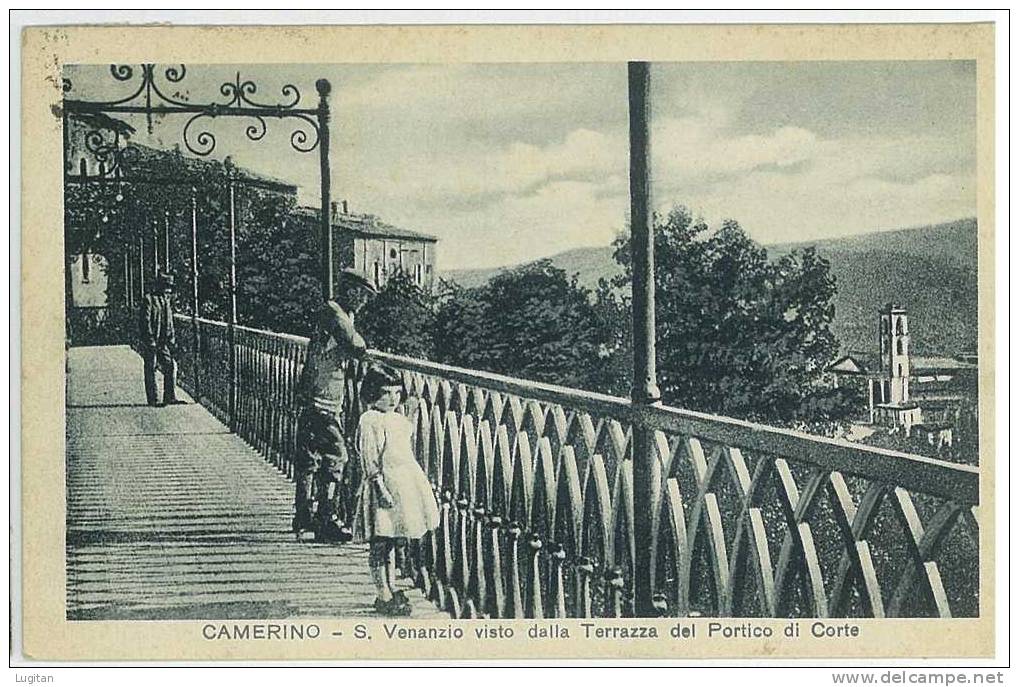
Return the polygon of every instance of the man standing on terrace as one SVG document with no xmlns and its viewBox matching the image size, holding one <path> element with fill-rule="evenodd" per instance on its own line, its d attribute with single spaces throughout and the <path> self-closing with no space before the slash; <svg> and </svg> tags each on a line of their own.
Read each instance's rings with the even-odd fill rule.
<svg viewBox="0 0 1019 687">
<path fill-rule="evenodd" d="M 174 284 L 173 274 L 157 274 L 153 290 L 143 299 L 139 313 L 139 333 L 141 353 L 144 360 L 144 382 L 147 402 L 149 406 L 172 405 L 185 402 L 176 398 L 176 367 L 173 355 L 176 344 L 172 303 Z M 155 373 L 157 365 L 162 372 L 163 380 L 162 402 L 160 402 L 157 390 Z"/>
<path fill-rule="evenodd" d="M 348 456 L 346 438 L 341 420 L 346 388 L 346 374 L 349 361 L 362 356 L 366 349 L 365 341 L 354 327 L 354 316 L 378 290 L 354 270 L 344 269 L 338 275 L 338 291 L 335 300 L 328 301 L 320 308 L 315 330 L 309 342 L 307 357 L 297 388 L 297 396 L 301 411 L 298 423 L 294 531 L 299 539 L 304 532 L 314 532 L 317 541 L 344 542 L 352 538 L 341 487 Z"/>
</svg>

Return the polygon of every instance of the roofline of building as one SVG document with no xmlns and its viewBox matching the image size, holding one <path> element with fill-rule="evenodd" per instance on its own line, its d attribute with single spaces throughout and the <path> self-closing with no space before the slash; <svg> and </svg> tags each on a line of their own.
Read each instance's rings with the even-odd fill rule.
<svg viewBox="0 0 1019 687">
<path fill-rule="evenodd" d="M 397 240 L 416 241 L 437 243 L 439 239 L 435 236 L 414 232 L 409 235 L 404 235 L 392 233 L 388 233 L 384 230 L 380 231 L 374 231 L 351 227 L 348 225 L 333 223 L 333 227 L 339 229 L 361 234 L 366 237 L 373 238 L 387 238 Z M 410 232 L 413 230 L 401 230 L 399 231 Z"/>
<path fill-rule="evenodd" d="M 378 219 L 372 215 L 357 215 L 348 213 L 332 218 L 331 225 L 334 229 L 355 233 L 368 238 L 387 238 L 397 240 L 437 243 L 440 239 L 432 235 L 416 231 L 394 227 L 392 233 L 385 229 L 390 226 L 384 223 L 376 224 L 371 222 Z M 320 215 L 320 209 L 316 207 L 300 206 L 296 211 L 313 217 L 317 220 Z"/>
<path fill-rule="evenodd" d="M 272 190 L 283 190 L 296 194 L 298 190 L 298 185 L 271 176 L 256 172 L 245 167 L 234 165 L 230 165 L 238 181 L 244 185 L 264 188 Z M 177 151 L 168 151 L 132 141 L 127 144 L 128 147 L 134 147 L 146 150 L 161 156 L 171 157 L 179 154 L 184 161 L 206 166 L 216 164 L 211 161 L 191 156 L 187 156 Z M 226 168 L 226 164 L 217 160 L 217 162 Z"/>
</svg>

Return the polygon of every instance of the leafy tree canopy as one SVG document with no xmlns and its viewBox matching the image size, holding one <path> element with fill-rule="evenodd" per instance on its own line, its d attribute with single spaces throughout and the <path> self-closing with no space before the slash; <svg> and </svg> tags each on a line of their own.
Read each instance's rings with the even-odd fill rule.
<svg viewBox="0 0 1019 687">
<path fill-rule="evenodd" d="M 827 262 L 811 248 L 792 252 L 772 262 L 765 249 L 755 243 L 735 221 L 729 220 L 713 231 L 680 206 L 663 218 L 656 218 L 655 255 L 657 366 L 664 401 L 671 405 L 785 425 L 818 427 L 843 420 L 858 403 L 849 390 L 832 388 L 823 371 L 839 350 L 832 328 L 836 287 Z M 617 288 L 629 284 L 631 276 L 629 235 L 621 235 L 615 242 L 615 257 L 626 273 L 614 281 Z"/>
<path fill-rule="evenodd" d="M 394 274 L 390 275 L 377 296 L 370 300 L 358 317 L 357 328 L 374 349 L 415 357 L 429 359 L 434 355 L 433 331 L 435 319 L 435 305 L 432 296 L 420 288 L 409 273 L 400 269 Z"/>
<path fill-rule="evenodd" d="M 613 341 L 614 331 L 603 326 L 602 315 L 592 302 L 590 292 L 547 259 L 502 272 L 483 286 L 471 290 L 449 285 L 440 298 L 435 326 L 436 357 L 441 361 L 460 366 L 491 371 L 533 380 L 573 387 L 589 388 L 598 377 Z"/>
</svg>

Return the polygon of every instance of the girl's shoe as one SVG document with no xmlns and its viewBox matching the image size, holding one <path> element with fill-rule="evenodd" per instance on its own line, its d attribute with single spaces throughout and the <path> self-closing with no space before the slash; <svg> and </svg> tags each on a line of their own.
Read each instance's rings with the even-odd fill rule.
<svg viewBox="0 0 1019 687">
<path fill-rule="evenodd" d="M 411 615 L 411 609 L 409 603 L 402 603 L 399 598 L 395 596 L 388 602 L 377 598 L 374 605 L 375 611 L 381 615 L 390 616 L 398 616 L 402 617 Z"/>
</svg>

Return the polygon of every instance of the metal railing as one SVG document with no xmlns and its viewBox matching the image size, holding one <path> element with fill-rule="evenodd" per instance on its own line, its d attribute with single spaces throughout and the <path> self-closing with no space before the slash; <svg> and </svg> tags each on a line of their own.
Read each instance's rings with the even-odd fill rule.
<svg viewBox="0 0 1019 687">
<path fill-rule="evenodd" d="M 407 395 L 404 410 L 415 425 L 415 452 L 442 506 L 440 528 L 400 554 L 403 567 L 436 603 L 458 617 L 507 617 L 632 616 L 635 548 L 650 546 L 656 611 L 663 615 L 867 617 L 979 615 L 978 470 L 974 467 L 868 447 L 727 418 L 661 406 L 634 408 L 628 400 L 375 352 L 368 356 L 401 370 Z M 227 324 L 178 316 L 182 384 L 288 476 L 296 438 L 296 382 L 304 361 L 306 338 L 235 327 L 236 369 L 231 372 Z M 653 502 L 633 502 L 633 427 L 641 425 L 653 431 Z M 350 366 L 345 425 L 353 426 L 361 409 L 357 385 L 367 361 Z M 635 536 L 634 508 L 651 509 L 651 537 Z M 234 396 L 235 417 L 227 416 Z"/>
</svg>

